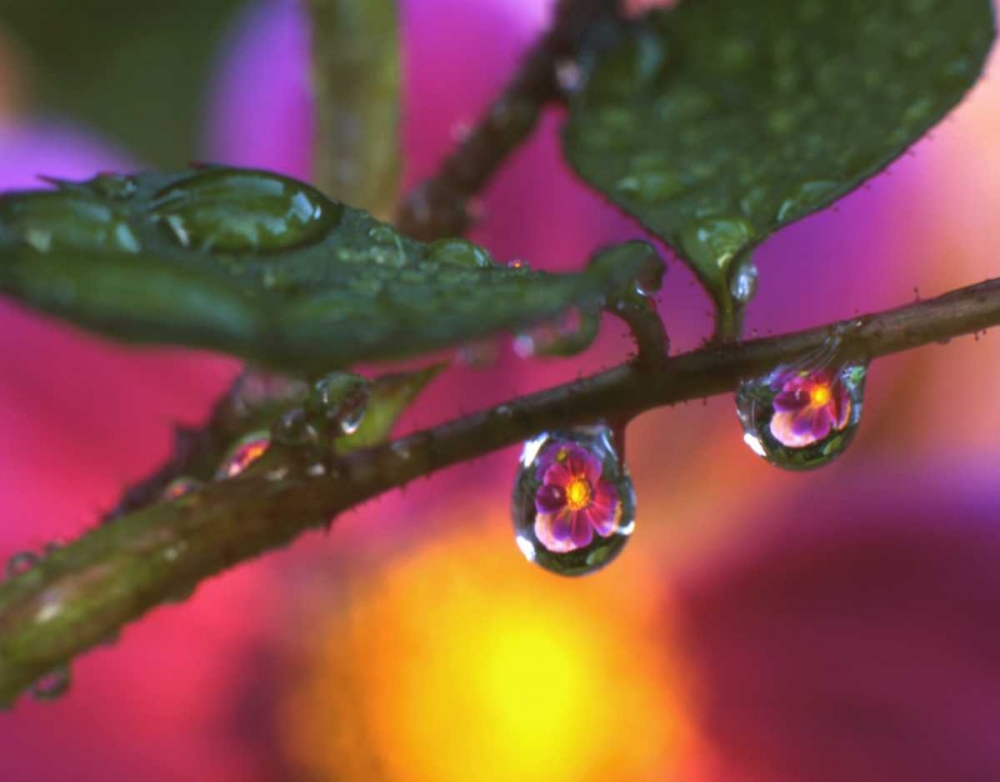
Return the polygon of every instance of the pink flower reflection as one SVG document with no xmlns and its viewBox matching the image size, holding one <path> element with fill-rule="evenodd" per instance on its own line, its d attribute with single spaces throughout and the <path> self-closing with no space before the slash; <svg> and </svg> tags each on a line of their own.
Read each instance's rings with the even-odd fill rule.
<svg viewBox="0 0 1000 782">
<path fill-rule="evenodd" d="M 565 552 L 587 547 L 593 540 L 594 534 L 607 538 L 616 530 L 619 499 L 614 484 L 602 478 L 603 469 L 600 459 L 581 446 L 569 443 L 560 443 L 549 447 L 540 457 L 538 471 L 542 484 L 536 492 L 535 502 L 537 515 L 534 528 L 539 541 L 552 551 Z"/>
<path fill-rule="evenodd" d="M 770 385 L 777 393 L 773 401 L 775 412 L 770 423 L 771 432 L 777 440 L 788 447 L 805 448 L 829 436 L 831 432 L 843 429 L 850 418 L 851 402 L 848 391 L 840 377 L 825 370 L 806 372 L 790 370 L 777 375 Z"/>
</svg>

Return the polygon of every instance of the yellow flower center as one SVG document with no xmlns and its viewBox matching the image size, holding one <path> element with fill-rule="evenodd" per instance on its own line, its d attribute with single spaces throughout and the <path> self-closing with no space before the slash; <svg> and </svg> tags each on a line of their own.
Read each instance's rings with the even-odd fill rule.
<svg viewBox="0 0 1000 782">
<path fill-rule="evenodd" d="M 572 511 L 578 511 L 587 508 L 591 502 L 592 490 L 589 481 L 584 477 L 579 477 L 573 479 L 567 486 L 566 491 L 567 507 Z"/>
<path fill-rule="evenodd" d="M 823 384 L 815 387 L 810 394 L 810 401 L 813 406 L 820 407 L 827 405 L 831 401 L 832 395 L 831 388 L 827 385 Z"/>
</svg>

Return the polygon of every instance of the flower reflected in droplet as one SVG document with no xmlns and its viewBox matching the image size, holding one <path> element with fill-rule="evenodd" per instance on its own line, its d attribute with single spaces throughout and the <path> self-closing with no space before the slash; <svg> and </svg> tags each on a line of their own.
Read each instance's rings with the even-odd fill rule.
<svg viewBox="0 0 1000 782">
<path fill-rule="evenodd" d="M 807 447 L 829 436 L 831 432 L 844 429 L 850 418 L 852 404 L 848 390 L 839 376 L 824 370 L 813 372 L 803 372 L 799 370 L 790 370 L 775 377 L 771 385 L 776 393 L 773 403 L 775 412 L 770 424 L 771 433 L 781 443 L 789 447 L 798 448 Z"/>
<path fill-rule="evenodd" d="M 538 540 L 551 551 L 565 552 L 583 548 L 591 544 L 595 534 L 606 538 L 617 530 L 621 509 L 617 489 L 612 482 L 602 479 L 602 463 L 597 457 L 578 445 L 567 443 L 557 443 L 544 452 L 539 461 L 537 477 L 542 482 L 535 495 L 536 518 L 534 528 Z"/>
</svg>

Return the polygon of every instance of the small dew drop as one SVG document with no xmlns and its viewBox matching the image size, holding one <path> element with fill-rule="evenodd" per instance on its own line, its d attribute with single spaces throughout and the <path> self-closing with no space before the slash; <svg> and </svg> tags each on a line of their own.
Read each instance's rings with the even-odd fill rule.
<svg viewBox="0 0 1000 782">
<path fill-rule="evenodd" d="M 541 434 L 525 443 L 514 487 L 512 509 L 516 543 L 527 559 L 554 573 L 570 576 L 592 573 L 612 561 L 621 551 L 634 529 L 635 497 L 631 480 L 614 447 L 612 431 L 603 425 Z"/>
<path fill-rule="evenodd" d="M 451 238 L 434 241 L 427 249 L 427 260 L 436 264 L 459 266 L 474 269 L 482 269 L 491 268 L 495 265 L 492 256 L 485 250 L 463 239 Z"/>
<path fill-rule="evenodd" d="M 257 431 L 246 436 L 240 440 L 232 447 L 220 466 L 216 474 L 216 480 L 222 480 L 235 477 L 241 474 L 251 465 L 262 457 L 270 447 L 270 437 L 267 431 Z"/>
<path fill-rule="evenodd" d="M 316 382 L 306 402 L 305 411 L 310 418 L 319 418 L 337 427 L 336 435 L 353 435 L 359 430 L 366 413 L 370 395 L 369 383 L 364 377 L 355 374 L 338 372 L 330 374 Z"/>
<path fill-rule="evenodd" d="M 161 501 L 169 502 L 180 498 L 196 491 L 202 487 L 202 483 L 193 477 L 183 476 L 174 479 L 166 486 L 161 494 Z"/>
<path fill-rule="evenodd" d="M 776 466 L 790 470 L 806 470 L 824 466 L 843 453 L 853 438 L 860 424 L 867 364 L 854 363 L 838 367 L 820 365 L 784 366 L 761 378 L 744 382 L 736 394 L 737 411 L 744 429 L 744 440 L 754 452 Z"/>
<path fill-rule="evenodd" d="M 748 221 L 740 217 L 713 216 L 697 219 L 683 228 L 680 235 L 681 248 L 684 255 L 699 267 L 704 268 L 716 267 L 724 273 L 735 258 L 749 248 L 756 235 L 756 231 Z"/>
<path fill-rule="evenodd" d="M 14 554 L 8 560 L 5 566 L 4 573 L 4 577 L 8 579 L 21 575 L 36 566 L 41 560 L 41 556 L 33 551 L 23 551 Z"/>
<path fill-rule="evenodd" d="M 746 257 L 734 271 L 730 280 L 730 292 L 734 300 L 744 305 L 750 302 L 756 294 L 758 283 L 758 270 L 751 257 Z"/>
<path fill-rule="evenodd" d="M 45 701 L 58 699 L 69 691 L 71 684 L 71 677 L 69 667 L 62 665 L 45 674 L 32 685 L 31 694 L 37 700 Z"/>
</svg>

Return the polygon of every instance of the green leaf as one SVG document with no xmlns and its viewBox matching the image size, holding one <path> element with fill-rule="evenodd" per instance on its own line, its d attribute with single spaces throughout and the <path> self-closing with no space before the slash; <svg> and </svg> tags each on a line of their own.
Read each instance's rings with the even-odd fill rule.
<svg viewBox="0 0 1000 782">
<path fill-rule="evenodd" d="M 0 198 L 0 292 L 94 331 L 137 342 L 178 344 L 224 351 L 295 373 L 318 374 L 364 361 L 401 358 L 552 319 L 572 306 L 587 308 L 602 304 L 605 294 L 644 272 L 651 259 L 593 264 L 580 274 L 557 275 L 497 265 L 486 251 L 457 238 L 426 245 L 407 238 L 363 212 L 330 200 L 306 184 L 265 172 L 213 167 L 177 175 L 101 176 L 84 183 L 62 183 L 58 190 L 13 193 Z"/>
<path fill-rule="evenodd" d="M 564 131 L 565 154 L 581 176 L 675 248 L 691 266 L 716 300 L 721 322 L 732 321 L 737 305 L 729 291 L 733 273 L 755 247 L 778 229 L 833 202 L 887 165 L 955 106 L 979 75 L 994 36 L 990 0 L 849 0 L 686 0 L 673 10 L 654 12 L 636 23 L 600 31 L 582 62 L 592 70 L 584 88 L 572 98 L 571 115 Z"/>
</svg>

